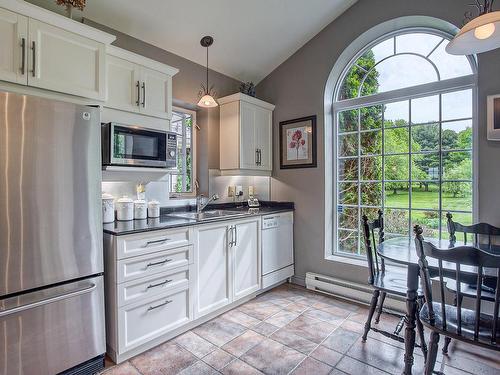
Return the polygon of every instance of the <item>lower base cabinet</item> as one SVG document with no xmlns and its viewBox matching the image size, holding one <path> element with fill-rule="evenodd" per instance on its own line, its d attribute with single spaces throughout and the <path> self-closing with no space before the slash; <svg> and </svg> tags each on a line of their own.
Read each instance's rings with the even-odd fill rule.
<svg viewBox="0 0 500 375">
<path fill-rule="evenodd" d="M 222 310 L 255 293 L 261 288 L 260 216 L 249 219 L 203 224 L 198 226 L 147 233 L 121 236 L 104 235 L 107 345 L 107 352 L 114 361 L 119 363 L 181 333 L 184 327 L 194 327 L 198 318 L 210 318 L 209 314 Z"/>
<path fill-rule="evenodd" d="M 260 289 L 260 233 L 259 235 L 260 218 L 249 220 L 245 220 L 228 223 L 221 223 L 202 225 L 195 229 L 194 236 L 194 257 L 195 271 L 193 275 L 195 287 L 195 302 L 194 317 L 198 318 L 251 294 Z"/>
</svg>

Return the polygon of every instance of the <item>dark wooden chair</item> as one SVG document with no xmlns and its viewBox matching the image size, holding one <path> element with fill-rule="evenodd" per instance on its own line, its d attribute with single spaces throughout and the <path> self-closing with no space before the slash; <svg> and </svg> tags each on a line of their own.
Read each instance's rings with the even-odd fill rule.
<svg viewBox="0 0 500 375">
<path fill-rule="evenodd" d="M 425 368 L 425 375 L 431 375 L 436 361 L 439 339 L 441 334 L 451 338 L 478 346 L 500 351 L 500 321 L 498 317 L 500 300 L 500 256 L 471 246 L 463 246 L 445 249 L 436 248 L 433 244 L 424 240 L 421 226 L 414 227 L 416 248 L 420 266 L 425 298 L 425 303 L 419 314 L 420 320 L 431 332 L 429 347 Z M 460 293 L 465 267 L 477 267 L 475 306 L 474 310 L 464 309 L 459 298 L 456 306 L 446 304 L 443 281 L 445 277 L 454 279 L 458 287 L 457 293 Z M 495 269 L 497 276 L 497 282 L 494 302 L 493 315 L 481 313 L 481 303 L 483 290 L 481 286 L 483 280 L 485 267 Z M 431 276 L 429 270 L 427 258 L 433 258 L 437 260 L 439 281 L 441 285 L 440 290 L 441 302 L 434 302 L 432 294 Z M 448 268 L 443 267 L 443 262 L 448 262 Z M 451 273 L 449 267 L 450 262 L 454 268 Z"/>
<path fill-rule="evenodd" d="M 480 243 L 483 249 L 493 253 L 498 251 L 492 245 L 495 238 L 500 236 L 500 228 L 494 226 L 487 223 L 478 223 L 470 225 L 466 225 L 453 221 L 453 215 L 449 211 L 446 215 L 447 219 L 447 228 L 449 233 L 451 246 L 457 240 L 456 236 L 457 232 L 463 234 L 463 240 L 464 244 L 470 245 L 478 247 Z M 464 297 L 475 298 L 477 293 L 476 287 L 473 282 L 462 282 L 460 288 L 459 294 L 455 280 L 446 279 L 446 289 L 455 294 L 455 306 L 459 299 L 461 304 Z M 481 287 L 483 290 L 482 299 L 493 302 L 495 297 L 495 293 L 496 277 L 485 276 Z M 446 337 L 443 349 L 443 354 L 447 354 L 449 345 L 451 341 L 451 337 Z"/>
<path fill-rule="evenodd" d="M 383 311 L 383 307 L 387 294 L 406 298 L 407 288 L 407 274 L 403 271 L 398 271 L 394 269 L 386 270 L 384 259 L 379 257 L 377 253 L 377 239 L 379 244 L 384 241 L 384 221 L 382 211 L 378 210 L 378 218 L 370 223 L 366 215 L 362 216 L 363 229 L 369 274 L 368 282 L 374 289 L 367 319 L 364 328 L 362 340 L 365 341 L 370 330 L 381 333 L 385 336 L 404 343 L 404 339 L 399 334 L 404 325 L 405 317 L 397 315 L 402 319 L 393 333 L 381 330 L 371 325 L 376 309 L 377 313 L 375 320 L 375 324 L 379 323 L 380 317 Z M 420 346 L 425 357 L 427 351 L 426 349 L 423 326 L 417 319 L 417 328 L 420 340 Z M 422 305 L 423 294 L 419 292 L 419 304 Z"/>
</svg>

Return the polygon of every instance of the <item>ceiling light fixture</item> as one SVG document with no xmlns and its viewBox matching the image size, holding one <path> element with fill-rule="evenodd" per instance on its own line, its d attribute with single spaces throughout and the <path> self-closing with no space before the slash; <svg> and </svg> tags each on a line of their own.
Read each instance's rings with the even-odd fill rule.
<svg viewBox="0 0 500 375">
<path fill-rule="evenodd" d="M 447 46 L 446 51 L 451 54 L 456 55 L 467 55 L 489 51 L 500 47 L 500 11 L 493 11 L 492 7 L 494 0 L 475 0 L 475 3 L 470 5 L 476 8 L 476 12 L 469 11 L 465 13 L 464 25 L 459 32 Z M 477 13 L 477 17 L 474 19 L 474 13 Z"/>
<path fill-rule="evenodd" d="M 198 106 L 205 108 L 210 108 L 217 107 L 218 105 L 217 101 L 213 98 L 217 95 L 213 88 L 213 85 L 209 87 L 208 80 L 208 72 L 209 74 L 208 65 L 208 49 L 213 43 L 214 39 L 210 36 L 204 36 L 200 42 L 201 46 L 206 48 L 207 59 L 206 70 L 206 87 L 203 83 L 201 86 L 202 88 L 198 95 L 200 98 L 198 104 Z"/>
</svg>

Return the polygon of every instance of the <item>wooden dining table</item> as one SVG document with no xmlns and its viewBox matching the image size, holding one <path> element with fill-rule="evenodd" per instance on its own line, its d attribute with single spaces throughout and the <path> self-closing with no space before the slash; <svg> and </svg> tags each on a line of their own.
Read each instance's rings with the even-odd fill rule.
<svg viewBox="0 0 500 375">
<path fill-rule="evenodd" d="M 420 269 L 414 239 L 406 237 L 397 237 L 388 239 L 378 245 L 377 252 L 379 256 L 396 264 L 407 266 L 407 287 L 406 310 L 405 344 L 404 367 L 403 375 L 411 375 L 414 358 L 413 354 L 415 346 L 416 333 L 415 333 L 417 314 L 417 293 L 419 286 L 419 277 Z M 470 279 L 473 284 L 477 275 L 477 267 L 461 266 L 460 272 L 465 282 Z M 460 241 L 450 242 L 449 240 L 425 239 L 439 248 L 450 248 L 465 245 Z M 456 263 L 443 262 L 444 277 L 453 275 L 456 271 Z M 430 277 L 438 276 L 438 264 L 436 260 L 432 258 L 428 258 Z M 478 247 L 484 250 L 500 254 L 500 246 L 494 245 L 480 244 Z"/>
</svg>

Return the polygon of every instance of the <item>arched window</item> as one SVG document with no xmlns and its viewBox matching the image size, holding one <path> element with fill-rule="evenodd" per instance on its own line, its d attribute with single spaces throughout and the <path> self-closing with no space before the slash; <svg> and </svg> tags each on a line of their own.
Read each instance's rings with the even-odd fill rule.
<svg viewBox="0 0 500 375">
<path fill-rule="evenodd" d="M 426 237 L 447 238 L 446 212 L 450 211 L 458 222 L 467 223 L 472 222 L 473 202 L 473 98 L 475 94 L 476 68 L 474 59 L 463 56 L 453 56 L 446 53 L 445 48 L 449 40 L 448 36 L 434 30 L 424 29 L 407 29 L 385 36 L 363 49 L 345 69 L 337 86 L 333 107 L 334 119 L 334 155 L 335 167 L 334 200 L 336 211 L 334 222 L 334 251 L 341 254 L 360 255 L 365 252 L 361 233 L 361 218 L 365 213 L 372 221 L 379 209 L 384 211 L 386 239 L 395 236 L 411 236 L 413 224 L 422 224 Z"/>
</svg>

